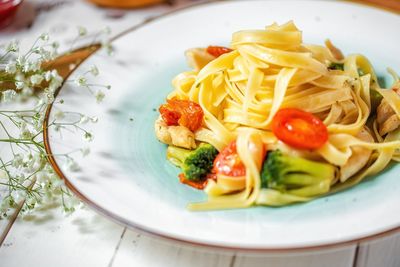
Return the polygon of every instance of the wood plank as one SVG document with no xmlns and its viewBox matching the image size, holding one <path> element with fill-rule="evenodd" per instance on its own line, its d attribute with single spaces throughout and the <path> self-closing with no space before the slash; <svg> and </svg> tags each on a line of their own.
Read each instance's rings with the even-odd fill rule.
<svg viewBox="0 0 400 267">
<path fill-rule="evenodd" d="M 360 246 L 358 254 L 356 267 L 393 267 L 400 267 L 400 233 L 395 235 L 378 240 L 363 244 Z"/>
<path fill-rule="evenodd" d="M 353 264 L 356 246 L 347 247 L 329 250 L 304 252 L 299 254 L 286 254 L 266 256 L 259 256 L 237 255 L 233 267 L 243 267 L 247 266 L 258 267 L 325 267 L 352 267 Z"/>
<path fill-rule="evenodd" d="M 79 209 L 74 213 L 67 217 L 60 212 L 60 208 L 55 208 L 33 213 L 35 215 L 28 216 L 24 219 L 18 219 L 14 224 L 0 249 L 1 266 L 13 267 L 26 266 L 55 266 L 59 267 L 80 266 L 87 266 L 106 267 L 110 261 L 121 238 L 124 228 L 93 212 L 87 209 Z"/>
<path fill-rule="evenodd" d="M 109 267 L 141 266 L 152 267 L 227 267 L 231 266 L 232 258 L 232 254 L 223 254 L 215 252 L 208 252 L 190 247 L 185 247 L 174 243 L 161 240 L 158 240 L 148 236 L 144 236 L 132 230 L 128 230 L 123 239 L 114 259 L 110 264 Z"/>
<path fill-rule="evenodd" d="M 176 267 L 185 266 L 198 267 L 202 266 L 207 267 L 211 266 L 222 267 L 240 267 L 249 266 L 256 267 L 260 266 L 267 267 L 318 267 L 352 267 L 354 258 L 355 246 L 332 250 L 306 252 L 301 254 L 278 254 L 274 255 L 246 254 L 236 254 L 218 251 L 209 251 L 192 247 L 187 247 L 171 242 L 155 239 L 147 236 L 143 236 L 133 231 L 128 230 L 122 241 L 113 261 L 110 263 L 110 267 L 136 266 L 159 267 Z"/>
</svg>

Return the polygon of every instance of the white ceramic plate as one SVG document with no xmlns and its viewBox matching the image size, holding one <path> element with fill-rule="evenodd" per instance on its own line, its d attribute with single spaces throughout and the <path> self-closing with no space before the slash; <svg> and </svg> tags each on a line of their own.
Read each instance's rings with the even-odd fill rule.
<svg viewBox="0 0 400 267">
<path fill-rule="evenodd" d="M 282 23 L 293 20 L 304 33 L 304 42 L 321 44 L 328 37 L 347 54 L 357 52 L 369 57 L 379 74 L 384 74 L 387 65 L 400 71 L 400 63 L 398 55 L 400 19 L 398 15 L 374 8 L 347 2 L 325 1 L 234 1 L 205 4 L 172 13 L 147 23 L 117 38 L 113 44 L 116 50 L 114 58 L 98 53 L 91 57 L 74 72 L 75 76 L 95 65 L 102 71 L 97 83 L 113 85 L 103 103 L 99 104 L 84 90 L 70 83 L 64 86 L 58 96 L 66 102 L 61 106 L 55 104 L 52 113 L 58 108 L 77 111 L 99 117 L 99 123 L 86 125 L 94 134 L 90 155 L 79 160 L 82 169 L 77 173 L 62 169 L 62 158 L 55 157 L 54 166 L 67 181 L 70 187 L 90 206 L 124 224 L 156 235 L 200 245 L 249 250 L 273 250 L 306 248 L 350 242 L 394 230 L 400 226 L 400 169 L 397 165 L 349 190 L 308 203 L 279 208 L 257 207 L 238 210 L 203 212 L 190 212 L 185 209 L 187 203 L 205 199 L 204 193 L 179 184 L 177 177 L 178 171 L 165 160 L 165 146 L 157 141 L 153 132 L 153 121 L 158 115 L 156 110 L 171 90 L 171 79 L 180 72 L 188 69 L 185 63 L 184 52 L 187 48 L 213 45 L 228 45 L 233 32 L 244 29 L 262 28 L 274 22 Z M 50 131 L 48 143 L 53 154 L 60 154 L 86 146 L 79 133 L 65 131 L 61 140 L 59 133 Z"/>
</svg>

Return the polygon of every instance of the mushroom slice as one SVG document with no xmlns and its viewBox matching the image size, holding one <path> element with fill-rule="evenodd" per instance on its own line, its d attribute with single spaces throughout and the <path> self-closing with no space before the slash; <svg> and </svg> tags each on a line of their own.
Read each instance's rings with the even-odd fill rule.
<svg viewBox="0 0 400 267">
<path fill-rule="evenodd" d="M 369 149 L 359 146 L 353 146 L 352 149 L 352 154 L 345 165 L 341 166 L 340 171 L 340 182 L 344 182 L 364 167 L 367 163 L 371 155 L 372 151 Z M 363 128 L 357 136 L 360 139 L 367 142 L 375 142 L 372 136 L 367 130 Z"/>
</svg>

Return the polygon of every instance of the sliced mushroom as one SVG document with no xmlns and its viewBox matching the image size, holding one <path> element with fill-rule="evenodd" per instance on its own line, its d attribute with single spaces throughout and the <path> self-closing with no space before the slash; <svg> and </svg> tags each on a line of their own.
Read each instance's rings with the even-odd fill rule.
<svg viewBox="0 0 400 267">
<path fill-rule="evenodd" d="M 400 126 L 400 119 L 388 102 L 384 99 L 383 98 L 381 102 L 377 108 L 377 121 L 379 128 L 379 133 L 382 137 L 383 136 L 392 131 L 396 129 Z M 400 92 L 397 88 L 393 87 L 392 89 L 396 92 Z"/>
<path fill-rule="evenodd" d="M 364 167 L 367 163 L 371 155 L 372 151 L 369 149 L 359 146 L 353 146 L 352 149 L 352 154 L 351 156 L 345 165 L 341 166 L 340 171 L 340 182 L 344 182 Z M 367 142 L 374 142 L 372 135 L 366 129 L 362 129 L 357 136 L 360 139 Z"/>
<path fill-rule="evenodd" d="M 210 54 L 203 48 L 194 48 L 187 50 L 185 53 L 187 59 L 188 65 L 198 71 L 201 69 L 211 61 L 216 58 Z"/>
<path fill-rule="evenodd" d="M 195 138 L 194 133 L 187 128 L 183 126 L 168 126 L 160 116 L 155 122 L 155 133 L 159 141 L 166 144 L 185 148 L 192 149 L 196 148 Z"/>
</svg>

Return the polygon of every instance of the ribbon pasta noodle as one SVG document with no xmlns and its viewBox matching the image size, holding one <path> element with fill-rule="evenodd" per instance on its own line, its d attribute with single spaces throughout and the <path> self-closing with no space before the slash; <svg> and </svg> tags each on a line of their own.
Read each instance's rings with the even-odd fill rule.
<svg viewBox="0 0 400 267">
<path fill-rule="evenodd" d="M 384 169 L 391 160 L 400 161 L 400 84 L 397 76 L 393 70 L 389 70 L 395 80 L 392 88 L 384 89 L 380 87 L 378 78 L 367 58 L 362 55 L 355 54 L 345 57 L 328 41 L 326 46 L 303 44 L 302 33 L 291 21 L 283 25 L 273 24 L 261 30 L 248 30 L 233 33 L 230 50 L 216 57 L 206 53 L 204 49 L 193 49 L 186 53 L 194 70 L 182 72 L 173 79 L 173 90 L 166 98 L 188 100 L 198 104 L 204 114 L 202 126 L 193 133 L 196 143 L 207 143 L 221 151 L 236 139 L 237 154 L 245 168 L 245 174 L 239 178 L 221 174 L 217 175 L 217 179 L 209 179 L 204 191 L 209 198 L 204 202 L 188 204 L 189 210 L 203 210 L 241 208 L 257 205 L 280 206 L 298 202 L 306 202 L 318 197 L 339 191 L 361 182 L 366 176 L 375 174 Z M 281 151 L 285 154 L 330 165 L 334 178 L 311 184 L 305 181 L 301 187 L 288 187 L 284 188 L 264 186 L 261 176 L 265 154 L 254 148 L 255 146 L 265 148 L 267 155 L 272 151 Z M 286 144 L 273 134 L 272 123 L 278 111 L 286 108 L 295 108 L 309 113 L 323 121 L 329 135 L 328 141 L 317 149 L 300 149 Z"/>
</svg>

